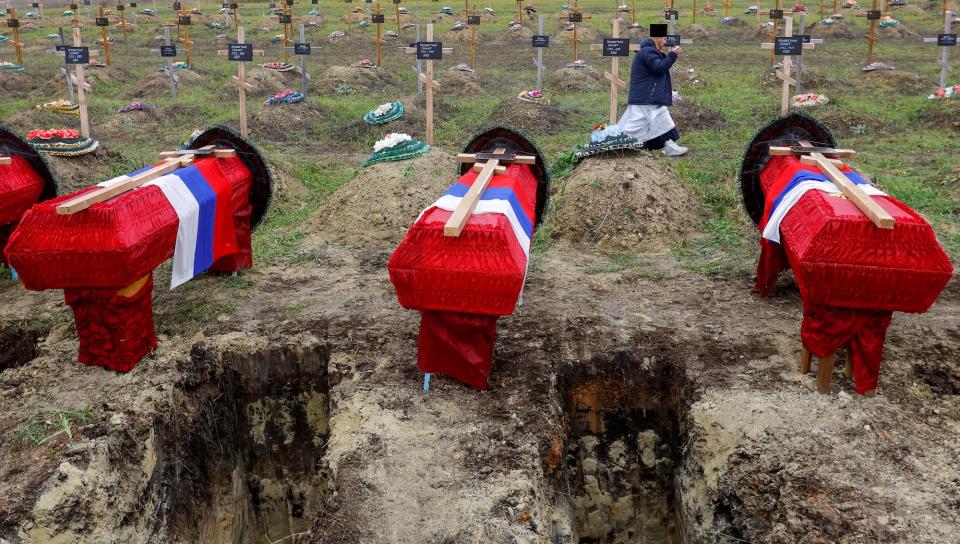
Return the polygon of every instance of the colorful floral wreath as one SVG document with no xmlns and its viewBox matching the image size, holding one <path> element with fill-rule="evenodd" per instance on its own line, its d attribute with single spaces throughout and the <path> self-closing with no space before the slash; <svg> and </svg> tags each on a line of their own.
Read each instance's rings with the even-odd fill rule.
<svg viewBox="0 0 960 544">
<path fill-rule="evenodd" d="M 538 102 L 542 100 L 544 96 L 543 92 L 539 90 L 534 90 L 526 91 L 520 91 L 517 98 L 524 101 L 533 102 Z"/>
<path fill-rule="evenodd" d="M 938 100 L 950 98 L 960 98 L 960 84 L 955 84 L 957 85 L 938 88 L 934 93 L 928 96 L 928 100 Z"/>
<path fill-rule="evenodd" d="M 827 104 L 829 101 L 828 97 L 817 93 L 802 93 L 792 97 L 792 106 L 800 108 L 813 107 L 821 106 Z"/>
<path fill-rule="evenodd" d="M 430 146 L 406 134 L 400 133 L 390 133 L 376 143 L 374 147 L 374 152 L 363 164 L 364 167 L 380 162 L 397 161 L 412 158 L 426 154 L 429 150 Z"/>
<path fill-rule="evenodd" d="M 290 88 L 285 88 L 285 89 L 276 94 L 272 97 L 267 99 L 264 104 L 268 105 L 291 104 L 301 102 L 306 98 L 301 93 L 294 91 Z"/>
</svg>

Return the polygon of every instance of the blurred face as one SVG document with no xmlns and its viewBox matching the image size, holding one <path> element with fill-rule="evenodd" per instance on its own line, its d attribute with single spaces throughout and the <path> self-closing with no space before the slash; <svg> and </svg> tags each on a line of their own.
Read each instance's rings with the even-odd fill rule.
<svg viewBox="0 0 960 544">
<path fill-rule="evenodd" d="M 654 37 L 656 38 L 652 38 L 654 42 L 659 49 L 662 49 L 665 45 L 667 41 L 667 37 Z"/>
</svg>

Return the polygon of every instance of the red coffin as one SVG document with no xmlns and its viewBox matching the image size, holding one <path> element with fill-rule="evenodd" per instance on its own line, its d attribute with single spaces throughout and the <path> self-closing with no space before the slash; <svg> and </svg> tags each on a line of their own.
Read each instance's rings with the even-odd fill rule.
<svg viewBox="0 0 960 544">
<path fill-rule="evenodd" d="M 38 204 L 24 214 L 20 225 L 11 237 L 6 252 L 12 266 L 19 272 L 25 287 L 31 290 L 58 289 L 124 288 L 148 274 L 160 264 L 173 256 L 178 225 L 177 214 L 157 186 L 144 186 L 75 214 L 61 215 L 56 212 L 57 205 L 87 191 L 64 196 Z M 238 156 L 226 158 L 202 157 L 192 163 L 206 174 L 220 176 L 229 182 L 233 190 L 234 219 L 241 255 L 224 258 L 214 264 L 214 269 L 234 271 L 250 267 L 252 263 L 250 247 L 250 226 L 251 206 L 249 199 L 253 173 Z"/>
<path fill-rule="evenodd" d="M 897 199 L 887 196 L 872 197 L 896 219 L 894 229 L 879 229 L 847 199 L 814 190 L 805 194 L 783 220 L 780 227 L 782 247 L 790 267 L 793 271 L 805 305 L 832 306 L 882 311 L 924 312 L 933 304 L 952 275 L 952 265 L 941 247 L 931 226 L 918 214 Z M 801 170 L 819 172 L 815 168 L 802 165 L 797 157 L 789 156 L 772 156 L 760 174 L 760 182 L 768 202 L 767 209 L 786 183 Z M 758 287 L 765 289 L 767 281 L 786 266 L 778 252 L 765 247 L 758 272 Z"/>
</svg>

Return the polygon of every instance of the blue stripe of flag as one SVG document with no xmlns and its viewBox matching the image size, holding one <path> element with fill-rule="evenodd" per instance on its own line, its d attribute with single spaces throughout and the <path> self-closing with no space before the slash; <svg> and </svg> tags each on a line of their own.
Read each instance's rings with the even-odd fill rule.
<svg viewBox="0 0 960 544">
<path fill-rule="evenodd" d="M 213 262 L 213 239 L 216 203 L 216 194 L 197 167 L 192 165 L 175 171 L 174 174 L 181 179 L 200 205 L 199 212 L 197 240 L 194 262 L 194 276 L 198 275 L 209 269 Z"/>
<path fill-rule="evenodd" d="M 824 175 L 815 173 L 808 171 L 799 171 L 784 188 L 774 201 L 770 213 L 772 216 L 773 211 L 778 207 L 784 197 L 797 185 L 805 181 L 818 181 L 828 183 L 833 183 Z M 868 182 L 860 176 L 857 172 L 852 171 L 845 173 L 846 177 L 858 185 L 864 185 Z"/>
<path fill-rule="evenodd" d="M 520 203 L 516 194 L 512 189 L 505 187 L 496 187 L 492 188 L 488 187 L 481 196 L 481 200 L 505 200 L 509 202 L 521 226 L 528 237 L 532 237 L 533 230 L 533 226 L 531 221 L 523 207 Z M 460 183 L 455 183 L 445 194 L 461 198 L 464 197 L 470 187 Z"/>
<path fill-rule="evenodd" d="M 137 175 L 147 171 L 155 167 L 153 165 L 149 165 L 142 168 L 138 170 L 136 170 L 128 174 L 127 173 L 127 177 L 133 177 Z"/>
</svg>

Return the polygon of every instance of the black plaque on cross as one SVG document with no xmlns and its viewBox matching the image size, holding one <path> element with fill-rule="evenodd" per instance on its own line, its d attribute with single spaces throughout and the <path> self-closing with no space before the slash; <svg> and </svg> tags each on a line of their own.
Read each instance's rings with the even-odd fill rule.
<svg viewBox="0 0 960 544">
<path fill-rule="evenodd" d="M 174 2 L 173 4 L 173 8 L 175 11 L 179 11 L 183 8 L 182 7 L 180 2 Z"/>
<path fill-rule="evenodd" d="M 568 22 L 575 23 L 582 23 L 583 21 L 583 14 L 578 12 L 573 12 L 575 13 L 570 13 L 568 16 Z"/>
<path fill-rule="evenodd" d="M 801 36 L 793 36 L 791 37 L 776 37 L 774 50 L 776 55 L 791 56 L 801 56 L 802 50 L 803 40 Z"/>
<path fill-rule="evenodd" d="M 941 33 L 937 35 L 937 45 L 943 47 L 950 47 L 957 46 L 957 34 L 953 33 L 949 34 Z"/>
<path fill-rule="evenodd" d="M 116 7 L 117 10 L 119 11 L 123 11 L 125 10 L 125 6 L 122 4 L 118 4 Z"/>
<path fill-rule="evenodd" d="M 178 19 L 178 25 L 183 26 L 190 26 L 191 24 L 191 18 L 188 14 L 187 16 L 179 16 Z"/>
<path fill-rule="evenodd" d="M 176 57 L 177 54 L 175 45 L 160 45 L 160 57 Z"/>
<path fill-rule="evenodd" d="M 371 22 L 374 24 L 381 24 L 385 23 L 385 14 L 379 13 L 381 14 L 372 14 L 371 18 Z"/>
<path fill-rule="evenodd" d="M 31 2 L 31 7 L 35 8 L 39 8 L 39 2 L 33 2 L 32 4 Z"/>
<path fill-rule="evenodd" d="M 882 18 L 882 14 L 880 10 L 871 10 L 867 12 L 867 20 L 879 20 Z"/>
<path fill-rule="evenodd" d="M 7 26 L 10 28 L 18 28 L 20 27 L 20 23 L 18 19 L 8 19 L 7 22 Z"/>
<path fill-rule="evenodd" d="M 606 57 L 624 57 L 629 56 L 629 38 L 604 38 L 603 41 L 602 55 Z"/>
<path fill-rule="evenodd" d="M 532 41 L 531 45 L 535 48 L 549 48 L 549 35 L 536 35 L 532 37 Z"/>
<path fill-rule="evenodd" d="M 442 60 L 442 42 L 416 42 L 416 58 L 419 60 Z"/>
<path fill-rule="evenodd" d="M 807 34 L 802 34 L 804 35 L 797 35 L 802 39 L 802 43 L 806 44 L 811 43 L 811 39 L 812 39 L 811 35 Z"/>
<path fill-rule="evenodd" d="M 82 0 L 83 5 L 88 6 L 92 5 L 91 4 L 91 0 Z"/>
<path fill-rule="evenodd" d="M 70 6 L 70 10 L 75 11 L 78 9 L 78 5 L 74 3 L 71 3 Z"/>
<path fill-rule="evenodd" d="M 291 15 L 287 14 L 282 14 L 280 15 L 279 16 L 279 23 L 282 24 L 290 24 L 292 23 L 292 19 Z"/>
<path fill-rule="evenodd" d="M 677 10 L 665 10 L 664 13 L 664 20 L 670 21 L 669 20 L 673 19 L 675 20 L 679 18 L 679 11 Z"/>
<path fill-rule="evenodd" d="M 239 61 L 248 62 L 253 60 L 253 44 L 228 44 L 228 60 L 233 61 Z"/>
<path fill-rule="evenodd" d="M 98 17 L 96 18 L 95 19 L 95 26 L 102 27 L 109 27 L 109 19 L 105 17 L 101 18 L 102 17 Z"/>
<path fill-rule="evenodd" d="M 129 4 L 131 8 L 135 8 L 138 7 L 138 3 L 136 2 L 129 2 Z"/>
<path fill-rule="evenodd" d="M 665 43 L 665 47 L 678 47 L 681 43 L 681 39 L 680 35 L 667 35 L 666 37 L 667 39 Z"/>
<path fill-rule="evenodd" d="M 55 51 L 60 52 L 65 52 L 67 47 L 69 46 L 61 44 L 56 44 L 58 45 L 55 45 Z"/>
<path fill-rule="evenodd" d="M 67 46 L 65 52 L 65 60 L 66 64 L 89 64 L 89 49 L 86 47 L 79 47 Z"/>
<path fill-rule="evenodd" d="M 784 11 L 781 9 L 774 9 L 769 11 L 769 20 L 782 20 L 784 17 Z"/>
<path fill-rule="evenodd" d="M 289 6 L 293 6 L 294 4 L 294 0 L 285 0 L 286 5 Z"/>
<path fill-rule="evenodd" d="M 481 19 L 479 15 L 469 15 L 468 18 L 468 25 L 472 25 L 476 26 L 481 24 Z"/>
<path fill-rule="evenodd" d="M 294 51 L 295 55 L 311 55 L 311 43 L 294 43 Z"/>
</svg>

